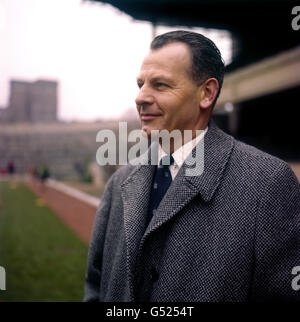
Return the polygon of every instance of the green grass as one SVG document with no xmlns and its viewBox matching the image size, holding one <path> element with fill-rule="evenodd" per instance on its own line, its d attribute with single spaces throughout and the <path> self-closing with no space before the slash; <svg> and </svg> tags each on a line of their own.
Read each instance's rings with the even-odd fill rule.
<svg viewBox="0 0 300 322">
<path fill-rule="evenodd" d="M 74 232 L 70 229 L 56 216 L 54 212 L 50 209 L 23 184 L 7 182 L 0 182 L 0 265 L 6 269 L 6 291 L 0 291 L 0 301 L 82 301 L 84 280 L 87 258 L 88 246 L 77 237 Z"/>
</svg>

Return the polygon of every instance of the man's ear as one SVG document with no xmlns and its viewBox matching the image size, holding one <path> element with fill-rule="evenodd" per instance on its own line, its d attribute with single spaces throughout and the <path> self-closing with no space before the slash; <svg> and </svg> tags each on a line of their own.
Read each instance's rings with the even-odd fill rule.
<svg viewBox="0 0 300 322">
<path fill-rule="evenodd" d="M 201 85 L 199 89 L 200 93 L 199 94 L 199 104 L 200 108 L 206 109 L 210 107 L 214 102 L 217 95 L 219 89 L 219 85 L 217 79 L 213 78 L 209 78 L 203 83 Z"/>
</svg>

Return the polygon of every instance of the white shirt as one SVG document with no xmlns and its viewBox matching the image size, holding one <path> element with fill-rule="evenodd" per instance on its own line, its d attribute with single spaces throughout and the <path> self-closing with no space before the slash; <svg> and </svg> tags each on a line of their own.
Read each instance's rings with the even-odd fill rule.
<svg viewBox="0 0 300 322">
<path fill-rule="evenodd" d="M 173 180 L 174 180 L 186 158 L 187 158 L 193 149 L 204 137 L 208 129 L 208 127 L 206 127 L 199 135 L 182 146 L 175 151 L 172 155 L 174 159 L 174 164 L 170 165 L 169 168 L 171 173 L 172 179 Z M 161 147 L 161 145 L 159 145 L 158 157 L 158 161 L 167 154 Z"/>
</svg>

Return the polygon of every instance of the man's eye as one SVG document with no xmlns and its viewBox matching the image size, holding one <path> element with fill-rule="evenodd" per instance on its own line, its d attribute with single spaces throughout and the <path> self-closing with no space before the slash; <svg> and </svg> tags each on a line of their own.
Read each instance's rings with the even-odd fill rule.
<svg viewBox="0 0 300 322">
<path fill-rule="evenodd" d="M 157 87 L 163 87 L 168 86 L 166 84 L 159 82 L 158 82 L 154 85 Z"/>
<path fill-rule="evenodd" d="M 143 85 L 143 83 L 137 83 L 137 85 L 140 89 Z"/>
</svg>

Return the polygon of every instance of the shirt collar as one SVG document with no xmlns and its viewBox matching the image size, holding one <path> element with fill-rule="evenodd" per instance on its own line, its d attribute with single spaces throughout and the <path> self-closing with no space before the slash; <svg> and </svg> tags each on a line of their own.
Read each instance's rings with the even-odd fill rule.
<svg viewBox="0 0 300 322">
<path fill-rule="evenodd" d="M 175 151 L 172 155 L 174 159 L 174 165 L 180 168 L 186 159 L 193 149 L 199 142 L 202 138 L 203 139 L 208 129 L 208 127 L 206 127 L 199 135 L 182 146 Z M 163 157 L 168 154 L 162 149 L 160 144 L 159 143 L 158 160 L 158 165 L 162 157 Z"/>
</svg>

